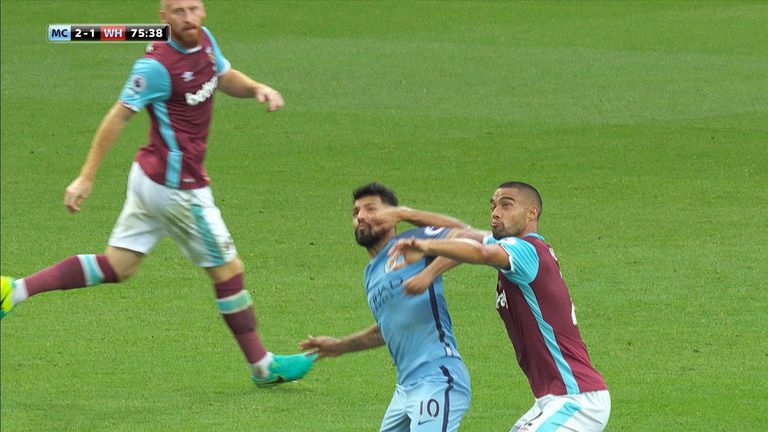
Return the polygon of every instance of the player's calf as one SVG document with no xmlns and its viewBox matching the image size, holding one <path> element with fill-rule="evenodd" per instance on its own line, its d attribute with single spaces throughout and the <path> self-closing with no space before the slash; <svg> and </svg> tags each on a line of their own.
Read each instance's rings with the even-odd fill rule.
<svg viewBox="0 0 768 432">
<path fill-rule="evenodd" d="M 307 374 L 314 364 L 314 356 L 306 356 L 302 354 L 286 356 L 268 353 L 260 340 L 256 328 L 256 321 L 253 310 L 253 302 L 250 293 L 243 289 L 243 279 L 241 273 L 226 281 L 214 284 L 217 298 L 217 308 L 236 339 L 251 369 L 251 379 L 259 386 L 270 385 L 297 380 Z"/>
<path fill-rule="evenodd" d="M 267 374 L 266 368 L 269 362 L 263 361 L 268 354 L 256 331 L 256 322 L 253 310 L 252 298 L 249 292 L 243 289 L 243 281 L 242 274 L 239 274 L 226 281 L 216 283 L 214 287 L 217 298 L 216 302 L 219 312 L 234 336 L 254 374 L 261 372 L 263 376 Z"/>
<path fill-rule="evenodd" d="M 4 276 L 2 282 L 2 317 L 6 315 L 11 309 L 28 298 L 43 292 L 54 290 L 63 290 L 80 288 L 107 283 L 113 283 L 118 282 L 117 276 L 105 255 L 88 254 L 70 257 L 62 261 L 25 278 L 15 280 Z"/>
</svg>

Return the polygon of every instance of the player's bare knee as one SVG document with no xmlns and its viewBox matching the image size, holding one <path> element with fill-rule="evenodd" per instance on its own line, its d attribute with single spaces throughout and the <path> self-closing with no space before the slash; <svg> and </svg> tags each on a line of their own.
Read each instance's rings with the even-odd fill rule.
<svg viewBox="0 0 768 432">
<path fill-rule="evenodd" d="M 207 273 L 214 283 L 220 283 L 225 282 L 239 275 L 242 275 L 244 271 L 244 263 L 237 257 L 232 260 L 222 265 L 216 267 L 206 268 Z"/>
<path fill-rule="evenodd" d="M 139 267 L 144 255 L 136 252 L 125 249 L 112 247 L 110 245 L 105 252 L 107 258 L 117 277 L 118 282 L 124 282 L 135 274 Z"/>
<path fill-rule="evenodd" d="M 119 283 L 126 281 L 134 275 L 138 269 L 138 265 L 126 265 L 124 264 L 116 266 L 113 263 L 113 267 L 117 276 L 118 282 Z"/>
<path fill-rule="evenodd" d="M 122 283 L 130 278 L 136 273 L 136 269 L 129 269 L 131 270 L 123 271 L 116 271 L 116 274 L 118 279 L 118 283 Z"/>
<path fill-rule="evenodd" d="M 245 267 L 243 261 L 238 257 L 226 264 L 231 267 L 231 272 L 236 274 L 240 274 L 244 273 L 245 269 Z"/>
</svg>

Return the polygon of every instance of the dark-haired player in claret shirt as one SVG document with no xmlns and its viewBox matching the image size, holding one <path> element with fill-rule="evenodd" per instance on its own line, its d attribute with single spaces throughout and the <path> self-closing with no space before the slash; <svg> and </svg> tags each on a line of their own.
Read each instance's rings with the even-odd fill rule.
<svg viewBox="0 0 768 432">
<path fill-rule="evenodd" d="M 539 431 L 564 431 L 597 432 L 604 430 L 610 414 L 610 396 L 603 378 L 593 367 L 576 323 L 575 310 L 552 248 L 538 232 L 538 221 L 542 211 L 542 200 L 537 190 L 529 184 L 518 182 L 505 182 L 497 188 L 491 199 L 491 232 L 472 230 L 453 230 L 443 239 L 401 239 L 390 250 L 390 265 L 395 269 L 426 256 L 439 256 L 431 265 L 440 266 L 443 259 L 492 266 L 498 270 L 495 305 L 515 350 L 518 363 L 527 377 L 536 400 L 533 407 L 514 424 L 510 432 Z M 440 272 L 430 271 L 428 266 L 423 272 L 404 282 L 405 290 L 413 295 L 422 292 Z"/>
</svg>

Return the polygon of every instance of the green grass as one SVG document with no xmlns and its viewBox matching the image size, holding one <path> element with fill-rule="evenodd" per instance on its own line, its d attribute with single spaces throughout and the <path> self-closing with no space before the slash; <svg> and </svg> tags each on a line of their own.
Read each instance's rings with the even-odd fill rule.
<svg viewBox="0 0 768 432">
<path fill-rule="evenodd" d="M 294 352 L 305 334 L 345 335 L 372 323 L 361 284 L 367 254 L 353 243 L 349 196 L 354 187 L 374 179 L 394 187 L 405 205 L 449 213 L 481 228 L 488 225 L 487 201 L 496 185 L 512 178 L 534 183 L 544 196 L 542 232 L 558 253 L 592 360 L 608 381 L 614 404 L 608 431 L 761 430 L 768 401 L 768 349 L 765 344 L 768 229 L 768 32 L 767 2 L 257 2 L 209 0 L 207 22 L 233 66 L 283 91 L 288 106 L 279 114 L 267 115 L 252 102 L 217 96 L 207 166 L 217 200 L 247 267 L 246 284 L 254 293 L 262 335 L 273 352 Z M 207 276 L 186 261 L 169 240 L 152 252 L 137 276 L 126 284 L 47 294 L 28 301 L 2 322 L 1 427 L 7 431 L 376 430 L 394 387 L 394 370 L 385 350 L 364 352 L 321 363 L 305 381 L 268 390 L 254 388 L 230 335 L 217 316 Z M 62 207 L 62 191 L 78 171 L 100 119 L 113 104 L 141 44 L 49 44 L 44 33 L 48 23 L 156 22 L 156 1 L 2 1 L 2 196 L 2 273 L 21 277 L 73 254 L 102 251 L 123 201 L 127 167 L 146 137 L 147 115 L 137 115 L 103 164 L 96 187 L 80 215 L 69 216 Z M 455 333 L 473 380 L 473 400 L 462 431 L 507 430 L 533 400 L 494 308 L 494 271 L 465 265 L 446 276 Z"/>
</svg>

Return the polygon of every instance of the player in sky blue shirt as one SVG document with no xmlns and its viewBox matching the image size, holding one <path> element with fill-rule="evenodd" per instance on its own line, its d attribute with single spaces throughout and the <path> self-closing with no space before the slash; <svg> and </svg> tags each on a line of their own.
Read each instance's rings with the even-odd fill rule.
<svg viewBox="0 0 768 432">
<path fill-rule="evenodd" d="M 370 261 L 365 269 L 365 286 L 368 303 L 398 372 L 398 384 L 408 383 L 416 371 L 422 366 L 443 358 L 461 358 L 457 349 L 443 291 L 442 277 L 437 277 L 423 296 L 407 296 L 402 288 L 402 282 L 419 273 L 425 268 L 427 260 L 425 259 L 396 271 L 389 271 L 386 265 L 388 249 L 400 238 L 443 238 L 447 230 L 443 228 L 426 227 L 413 229 L 393 237 L 387 243 Z"/>
<path fill-rule="evenodd" d="M 388 250 L 401 237 L 409 238 L 442 239 L 448 230 L 444 228 L 424 227 L 413 229 L 396 236 L 395 226 L 377 219 L 377 214 L 398 204 L 397 199 L 393 192 L 380 184 L 372 183 L 357 189 L 353 195 L 354 201 L 353 220 L 357 242 L 367 250 L 371 259 L 365 269 L 365 287 L 368 303 L 376 323 L 367 329 L 343 338 L 311 337 L 301 343 L 302 348 L 318 355 L 318 359 L 386 345 L 397 371 L 397 385 L 392 399 L 380 427 L 380 431 L 396 431 L 441 432 L 458 430 L 462 418 L 470 405 L 470 385 L 468 373 L 458 352 L 443 290 L 442 278 L 437 277 L 425 292 L 417 296 L 406 296 L 402 285 L 404 281 L 422 272 L 431 260 L 425 259 L 393 271 L 387 267 Z M 423 220 L 450 227 L 465 227 L 463 223 L 451 218 L 434 219 L 435 215 L 401 208 L 408 216 L 401 218 L 416 225 L 422 225 Z M 446 262 L 445 270 L 455 263 Z"/>
</svg>

